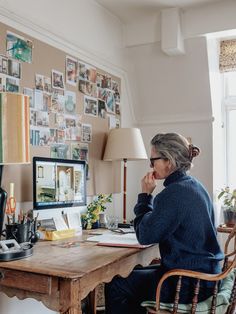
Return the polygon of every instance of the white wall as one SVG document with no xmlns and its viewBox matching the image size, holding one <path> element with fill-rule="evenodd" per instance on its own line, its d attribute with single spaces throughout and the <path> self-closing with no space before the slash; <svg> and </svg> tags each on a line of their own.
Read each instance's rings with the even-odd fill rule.
<svg viewBox="0 0 236 314">
<path fill-rule="evenodd" d="M 182 56 L 172 57 L 168 56 L 161 51 L 160 42 L 153 44 L 134 47 L 128 49 L 130 57 L 135 64 L 135 73 L 129 76 L 130 82 L 135 82 L 138 96 L 135 105 L 135 112 L 137 120 L 139 124 L 150 122 L 161 123 L 169 121 L 207 119 L 211 119 L 212 115 L 209 78 L 209 74 L 206 41 L 204 37 L 185 40 L 186 54 Z"/>
<path fill-rule="evenodd" d="M 133 73 L 129 75 L 130 83 L 134 82 L 136 86 L 137 94 L 135 98 L 135 112 L 138 125 L 140 125 L 149 155 L 149 144 L 152 137 L 159 132 L 178 132 L 184 135 L 192 138 L 193 143 L 197 145 L 201 148 L 202 152 L 201 156 L 195 160 L 196 164 L 192 172 L 206 185 L 211 195 L 213 190 L 212 179 L 212 113 L 208 63 L 206 39 L 203 37 L 185 40 L 186 50 L 186 55 L 175 57 L 169 57 L 162 52 L 159 43 L 134 47 L 128 49 L 130 57 L 135 65 L 135 69 Z M 136 190 L 140 190 L 140 179 L 149 168 L 148 162 L 143 162 L 143 166 L 138 166 L 138 175 L 135 171 L 132 178 L 128 178 L 131 182 L 127 185 L 133 187 L 132 196 Z M 136 184 L 137 176 L 139 176 L 138 185 Z"/>
</svg>

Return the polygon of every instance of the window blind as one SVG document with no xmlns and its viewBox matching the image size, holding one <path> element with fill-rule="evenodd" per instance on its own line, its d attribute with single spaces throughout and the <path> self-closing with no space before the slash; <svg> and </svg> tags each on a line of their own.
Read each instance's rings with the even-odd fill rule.
<svg viewBox="0 0 236 314">
<path fill-rule="evenodd" d="M 236 71 L 236 39 L 232 39 L 234 40 L 225 40 L 221 41 L 220 45 L 220 49 L 219 66 L 220 72 L 223 72 Z"/>
</svg>

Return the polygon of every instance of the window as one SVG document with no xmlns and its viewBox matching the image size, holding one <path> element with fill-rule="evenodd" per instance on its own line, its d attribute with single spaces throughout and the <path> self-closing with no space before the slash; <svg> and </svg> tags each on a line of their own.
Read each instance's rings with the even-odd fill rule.
<svg viewBox="0 0 236 314">
<path fill-rule="evenodd" d="M 225 119 L 225 126 L 226 148 L 226 171 L 227 185 L 233 188 L 236 188 L 236 72 L 228 72 L 223 74 L 224 87 L 224 91 L 223 108 Z"/>
</svg>

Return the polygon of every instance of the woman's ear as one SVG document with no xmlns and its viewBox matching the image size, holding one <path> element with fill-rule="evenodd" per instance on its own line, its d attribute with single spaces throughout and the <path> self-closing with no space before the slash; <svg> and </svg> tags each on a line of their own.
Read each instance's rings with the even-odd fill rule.
<svg viewBox="0 0 236 314">
<path fill-rule="evenodd" d="M 172 172 L 175 168 L 171 161 L 169 159 L 167 162 L 167 166 L 169 171 Z"/>
</svg>

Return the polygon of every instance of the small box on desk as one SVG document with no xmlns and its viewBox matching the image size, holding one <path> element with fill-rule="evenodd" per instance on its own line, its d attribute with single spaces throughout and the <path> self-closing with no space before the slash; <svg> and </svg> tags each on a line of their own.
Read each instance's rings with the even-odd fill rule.
<svg viewBox="0 0 236 314">
<path fill-rule="evenodd" d="M 53 241 L 54 240 L 60 240 L 62 239 L 74 237 L 76 234 L 76 230 L 74 229 L 66 229 L 64 230 L 53 230 L 51 231 L 39 230 L 40 235 L 40 239 L 45 240 Z"/>
</svg>

